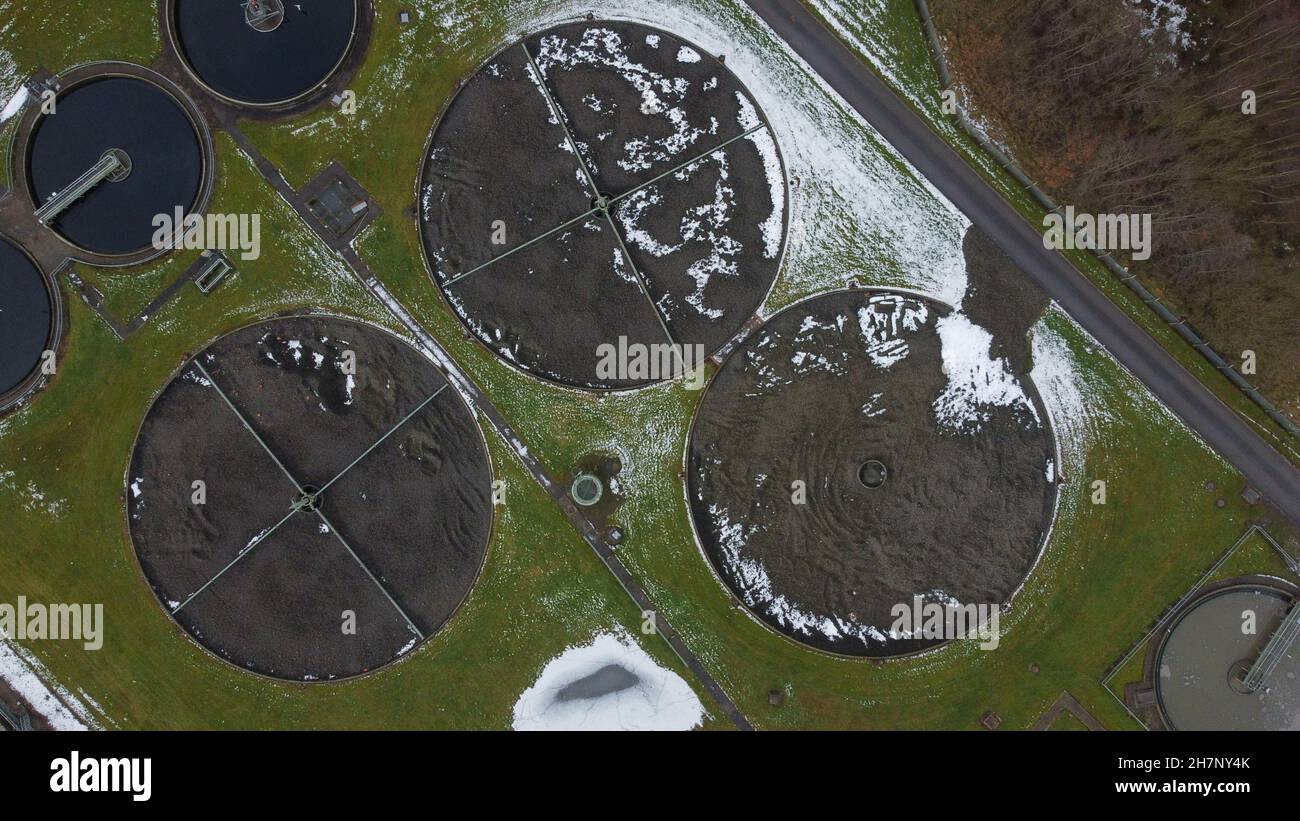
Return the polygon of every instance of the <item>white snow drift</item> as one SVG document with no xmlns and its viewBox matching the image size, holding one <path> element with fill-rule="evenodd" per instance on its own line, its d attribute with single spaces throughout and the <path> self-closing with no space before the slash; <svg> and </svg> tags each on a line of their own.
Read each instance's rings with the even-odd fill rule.
<svg viewBox="0 0 1300 821">
<path fill-rule="evenodd" d="M 547 663 L 536 682 L 522 694 L 515 705 L 513 727 L 518 730 L 688 730 L 700 725 L 704 712 L 701 702 L 684 679 L 675 673 L 660 666 L 623 631 L 615 633 L 601 633 L 588 645 L 571 647 Z M 623 687 L 587 698 L 576 686 L 608 668 L 616 668 L 614 677 Z"/>
</svg>

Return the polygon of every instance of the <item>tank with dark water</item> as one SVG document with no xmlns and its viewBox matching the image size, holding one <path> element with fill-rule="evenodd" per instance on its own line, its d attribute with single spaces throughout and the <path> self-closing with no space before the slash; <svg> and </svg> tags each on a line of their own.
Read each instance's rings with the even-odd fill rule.
<svg viewBox="0 0 1300 821">
<path fill-rule="evenodd" d="M 7 395 L 21 384 L 39 366 L 42 354 L 48 345 L 52 318 L 52 302 L 44 279 L 38 268 L 26 254 L 8 241 L 0 239 L 0 397 Z"/>
<path fill-rule="evenodd" d="M 308 92 L 328 78 L 347 54 L 357 19 L 357 0 L 284 0 L 282 15 L 274 27 L 251 24 L 248 0 L 174 0 L 174 26 L 178 47 L 193 73 L 211 89 L 228 98 L 242 102 L 263 105 L 289 101 Z"/>
<path fill-rule="evenodd" d="M 74 245 L 98 254 L 125 255 L 150 248 L 155 230 L 154 219 L 159 214 L 172 215 L 177 206 L 189 212 L 200 193 L 204 168 L 201 141 L 193 122 L 175 98 L 154 83 L 134 77 L 112 76 L 74 86 L 57 97 L 55 113 L 42 116 L 34 131 L 28 151 L 28 176 L 38 207 L 48 202 L 115 149 L 129 157 L 130 170 L 123 179 L 104 179 L 70 204 L 50 224 Z"/>
</svg>

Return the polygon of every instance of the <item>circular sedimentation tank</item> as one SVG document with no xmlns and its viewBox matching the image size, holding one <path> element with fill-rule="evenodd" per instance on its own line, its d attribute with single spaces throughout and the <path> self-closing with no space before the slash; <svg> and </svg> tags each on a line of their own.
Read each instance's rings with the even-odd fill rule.
<svg viewBox="0 0 1300 821">
<path fill-rule="evenodd" d="M 360 14 L 360 0 L 313 0 L 310 4 L 261 0 L 267 13 L 254 15 L 246 0 L 171 0 L 170 15 L 175 43 L 187 68 L 209 90 L 233 103 L 262 107 L 286 105 L 307 96 L 324 84 L 343 63 L 357 33 Z"/>
<path fill-rule="evenodd" d="M 907 294 L 857 290 L 834 292 L 800 302 L 778 313 L 733 350 L 705 392 L 693 423 L 687 450 L 687 489 L 691 515 L 702 550 L 723 584 L 765 625 L 806 646 L 844 656 L 889 657 L 922 651 L 959 636 L 918 634 L 911 612 L 933 605 L 983 608 L 981 621 L 969 621 L 968 636 L 1012 599 L 1037 559 L 1054 511 L 1056 487 L 1050 476 L 1055 450 L 1045 411 L 1030 381 L 989 365 L 978 379 L 950 364 L 955 359 L 977 365 L 970 357 L 945 356 L 945 345 L 960 346 L 963 317 L 941 304 Z M 997 392 L 980 391 L 992 374 L 1000 381 Z M 908 617 L 900 628 L 898 606 L 908 607 Z"/>
<path fill-rule="evenodd" d="M 444 626 L 467 596 L 483 565 L 492 522 L 490 465 L 481 431 L 456 390 L 410 345 L 372 326 L 333 317 L 307 316 L 271 320 L 224 336 L 184 365 L 158 397 L 141 427 L 127 480 L 127 518 L 140 569 L 168 613 L 199 645 L 236 666 L 270 677 L 300 681 L 338 680 L 371 671 L 405 655 Z"/>
<path fill-rule="evenodd" d="M 46 279 L 36 262 L 18 246 L 0 237 L 0 408 L 15 399 L 31 381 L 40 367 L 44 352 L 52 346 L 55 304 Z"/>
<path fill-rule="evenodd" d="M 1266 584 L 1233 584 L 1198 596 L 1177 612 L 1159 645 L 1155 662 L 1155 685 L 1161 716 L 1170 728 L 1180 730 L 1300 730 L 1300 646 L 1293 640 L 1274 649 L 1276 665 L 1255 689 L 1247 686 L 1246 676 L 1259 659 L 1289 612 L 1296 606 L 1294 594 Z"/>
<path fill-rule="evenodd" d="M 532 35 L 498 53 L 467 81 L 437 122 L 421 174 L 419 222 L 431 275 L 471 334 L 510 364 L 545 380 L 587 389 L 633 388 L 682 375 L 679 351 L 688 370 L 725 345 L 755 313 L 772 286 L 784 252 L 787 216 L 786 174 L 774 137 L 755 100 L 721 61 L 671 33 L 634 23 L 594 21 L 563 25 Z"/>
<path fill-rule="evenodd" d="M 164 87 L 140 76 L 119 75 L 109 70 L 69 84 L 56 96 L 54 114 L 40 114 L 27 143 L 26 170 L 28 185 L 37 207 L 44 206 L 110 154 L 124 161 L 116 172 L 73 201 L 48 224 L 73 246 L 106 257 L 125 257 L 155 251 L 155 218 L 163 214 L 172 220 L 178 208 L 184 215 L 195 209 L 203 190 L 206 164 L 204 139 L 186 107 Z"/>
</svg>

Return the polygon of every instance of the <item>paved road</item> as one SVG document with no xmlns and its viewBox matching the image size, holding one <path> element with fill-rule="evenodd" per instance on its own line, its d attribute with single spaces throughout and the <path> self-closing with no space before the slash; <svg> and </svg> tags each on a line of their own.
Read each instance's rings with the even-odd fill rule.
<svg viewBox="0 0 1300 821">
<path fill-rule="evenodd" d="M 830 86 L 941 191 L 951 202 L 991 236 L 1026 273 L 1191 428 L 1245 476 L 1248 481 L 1294 523 L 1300 526 L 1300 471 L 1272 447 L 1249 425 L 1192 375 L 1057 251 L 1045 249 L 1039 229 L 1029 224 L 901 99 L 797 0 L 746 0 L 747 4 L 813 68 Z"/>
</svg>

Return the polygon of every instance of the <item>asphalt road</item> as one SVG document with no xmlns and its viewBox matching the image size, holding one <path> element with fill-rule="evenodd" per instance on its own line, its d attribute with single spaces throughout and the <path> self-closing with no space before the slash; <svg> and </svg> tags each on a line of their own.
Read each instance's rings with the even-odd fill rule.
<svg viewBox="0 0 1300 821">
<path fill-rule="evenodd" d="M 1272 447 L 1247 422 L 1230 409 L 1060 254 L 1043 246 L 1041 231 L 1026 220 L 832 33 L 799 2 L 790 0 L 746 0 L 747 4 L 841 96 L 962 212 L 989 234 L 1031 278 L 1196 433 L 1243 474 L 1247 481 L 1294 523 L 1300 526 L 1300 471 Z"/>
</svg>

